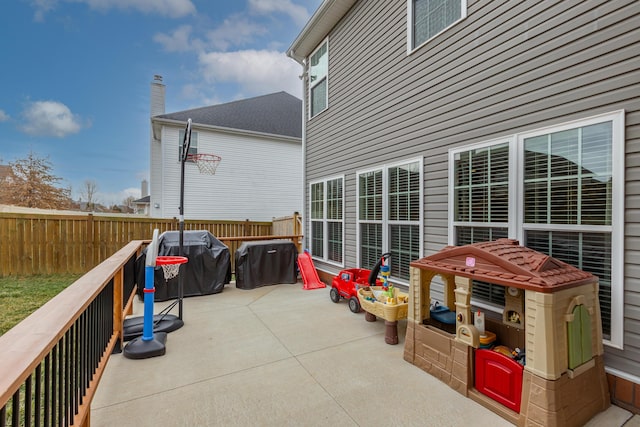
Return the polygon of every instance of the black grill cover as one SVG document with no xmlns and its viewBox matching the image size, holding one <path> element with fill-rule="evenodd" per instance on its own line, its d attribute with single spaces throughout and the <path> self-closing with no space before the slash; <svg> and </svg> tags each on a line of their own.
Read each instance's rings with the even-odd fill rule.
<svg viewBox="0 0 640 427">
<path fill-rule="evenodd" d="M 270 240 L 268 241 L 245 242 L 238 248 L 235 254 L 236 287 L 242 289 L 252 289 L 259 286 L 288 283 L 297 283 L 296 263 L 297 253 L 296 246 L 290 240 Z"/>
<path fill-rule="evenodd" d="M 181 266 L 179 276 L 174 278 L 166 282 L 161 267 L 157 266 L 154 273 L 155 289 L 155 301 L 163 301 L 178 298 L 178 281 L 181 274 L 183 278 L 183 297 L 220 293 L 231 279 L 230 253 L 228 247 L 221 242 L 212 234 L 205 230 L 183 231 L 183 242 L 184 256 L 190 260 Z M 179 256 L 179 231 L 166 231 L 159 236 L 158 256 Z M 145 280 L 144 272 L 146 257 L 146 248 L 136 261 L 138 295 L 142 297 Z"/>
</svg>

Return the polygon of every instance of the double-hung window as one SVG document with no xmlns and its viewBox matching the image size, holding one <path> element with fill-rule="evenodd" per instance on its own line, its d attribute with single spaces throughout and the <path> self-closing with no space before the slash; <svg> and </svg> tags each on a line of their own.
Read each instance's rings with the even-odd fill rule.
<svg viewBox="0 0 640 427">
<path fill-rule="evenodd" d="M 624 186 L 624 112 L 621 111 L 522 134 L 502 140 L 450 150 L 450 244 L 460 245 L 506 237 L 516 238 L 525 246 L 554 257 L 598 276 L 603 333 L 608 344 L 618 347 L 622 346 Z M 502 305 L 503 292 L 500 287 L 474 283 L 474 300 Z"/>
<path fill-rule="evenodd" d="M 311 252 L 314 257 L 340 265 L 343 264 L 344 219 L 344 181 L 343 176 L 322 181 L 311 183 L 310 188 L 311 235 L 310 240 Z"/>
<path fill-rule="evenodd" d="M 467 0 L 408 0 L 408 12 L 409 46 L 411 51 L 454 24 L 466 17 Z"/>
<path fill-rule="evenodd" d="M 198 145 L 198 132 L 192 130 L 191 135 L 191 139 L 189 148 L 188 155 L 193 155 L 197 154 L 198 150 L 197 151 Z M 185 132 L 184 130 L 180 130 L 179 133 L 178 148 L 179 146 L 179 155 L 178 160 L 181 161 L 182 159 L 183 144 Z M 191 160 L 186 160 L 189 161 Z"/>
<path fill-rule="evenodd" d="M 328 42 L 326 39 L 311 55 L 309 59 L 309 76 L 308 80 L 309 92 L 309 114 L 310 118 L 325 110 L 328 106 Z"/>
<path fill-rule="evenodd" d="M 454 241 L 457 246 L 509 237 L 509 155 L 510 145 L 509 140 L 505 140 L 481 145 L 471 149 L 455 152 L 451 166 L 453 167 L 454 229 Z M 475 282 L 473 288 L 473 296 L 481 300 L 498 305 L 504 305 L 504 287 L 485 283 Z"/>
<path fill-rule="evenodd" d="M 357 185 L 358 215 L 358 237 L 359 265 L 363 268 L 372 268 L 383 253 L 391 252 L 391 275 L 396 279 L 409 281 L 409 262 L 420 258 L 422 251 L 421 227 L 422 221 L 422 159 L 399 164 L 387 166 L 372 170 L 359 172 Z"/>
</svg>

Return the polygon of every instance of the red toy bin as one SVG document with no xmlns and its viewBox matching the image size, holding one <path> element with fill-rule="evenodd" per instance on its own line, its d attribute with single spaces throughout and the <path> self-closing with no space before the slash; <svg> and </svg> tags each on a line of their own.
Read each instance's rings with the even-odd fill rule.
<svg viewBox="0 0 640 427">
<path fill-rule="evenodd" d="M 480 392 L 518 413 L 520 412 L 522 389 L 523 366 L 514 360 L 502 354 L 492 350 L 480 349 L 475 351 L 475 388 Z"/>
</svg>

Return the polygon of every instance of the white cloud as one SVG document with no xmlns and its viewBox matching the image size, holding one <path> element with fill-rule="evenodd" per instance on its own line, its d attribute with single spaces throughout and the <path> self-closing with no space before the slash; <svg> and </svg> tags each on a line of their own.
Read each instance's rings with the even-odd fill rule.
<svg viewBox="0 0 640 427">
<path fill-rule="evenodd" d="M 302 6 L 294 4 L 291 0 L 249 0 L 249 7 L 251 12 L 265 15 L 277 12 L 282 13 L 289 16 L 297 25 L 301 27 L 306 24 L 310 16 L 306 8 Z"/>
<path fill-rule="evenodd" d="M 81 131 L 82 125 L 79 116 L 73 114 L 67 106 L 59 102 L 53 101 L 36 101 L 28 104 L 22 114 L 24 122 L 20 126 L 25 133 L 36 136 L 53 136 L 61 138 Z"/>
<path fill-rule="evenodd" d="M 216 49 L 225 51 L 231 46 L 242 46 L 254 41 L 257 36 L 263 36 L 269 32 L 264 26 L 251 22 L 242 15 L 234 15 L 225 19 L 221 25 L 207 33 L 207 37 L 210 46 Z"/>
<path fill-rule="evenodd" d="M 8 121 L 10 117 L 8 116 L 10 115 L 6 114 L 3 110 L 0 110 L 0 122 Z"/>
<path fill-rule="evenodd" d="M 152 14 L 157 14 L 173 18 L 177 18 L 189 15 L 195 15 L 196 11 L 196 7 L 191 0 L 31 0 L 32 5 L 35 9 L 34 19 L 37 21 L 43 21 L 45 13 L 54 9 L 59 2 L 62 1 L 73 3 L 84 3 L 94 10 L 106 11 L 114 8 L 119 9 L 132 9 L 143 13 Z"/>
<path fill-rule="evenodd" d="M 202 52 L 208 49 L 227 51 L 231 46 L 242 46 L 254 42 L 256 38 L 263 36 L 268 33 L 268 29 L 262 25 L 250 21 L 245 17 L 239 14 L 228 17 L 216 28 L 207 32 L 205 37 L 206 41 L 193 36 L 193 27 L 190 25 L 185 25 L 178 27 L 169 33 L 156 33 L 152 39 L 161 45 L 166 52 L 184 52 L 191 51 Z"/>
<path fill-rule="evenodd" d="M 198 46 L 198 41 L 190 39 L 192 28 L 190 25 L 184 25 L 175 29 L 172 33 L 168 34 L 158 33 L 154 35 L 153 40 L 162 45 L 167 52 L 181 52 L 193 50 Z"/>
<path fill-rule="evenodd" d="M 259 95 L 283 90 L 297 97 L 301 97 L 301 84 L 298 76 L 301 71 L 300 66 L 290 59 L 283 52 L 260 50 L 244 50 L 231 52 L 213 52 L 199 55 L 199 60 L 203 77 L 209 83 L 237 83 L 247 95 Z"/>
<path fill-rule="evenodd" d="M 44 15 L 51 10 L 54 9 L 57 3 L 57 0 L 32 0 L 32 5 L 35 9 L 34 20 L 37 22 L 42 22 L 44 19 Z"/>
</svg>

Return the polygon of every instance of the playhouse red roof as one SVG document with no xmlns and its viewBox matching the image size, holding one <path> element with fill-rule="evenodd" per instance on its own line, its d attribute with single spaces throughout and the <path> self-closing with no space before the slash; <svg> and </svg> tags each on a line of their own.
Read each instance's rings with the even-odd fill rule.
<svg viewBox="0 0 640 427">
<path fill-rule="evenodd" d="M 552 257 L 520 245 L 517 240 L 509 239 L 500 239 L 495 241 L 478 243 L 462 246 L 449 246 L 434 254 L 412 262 L 411 266 L 440 273 L 446 273 L 491 283 L 548 293 L 597 281 L 597 277 Z"/>
</svg>

